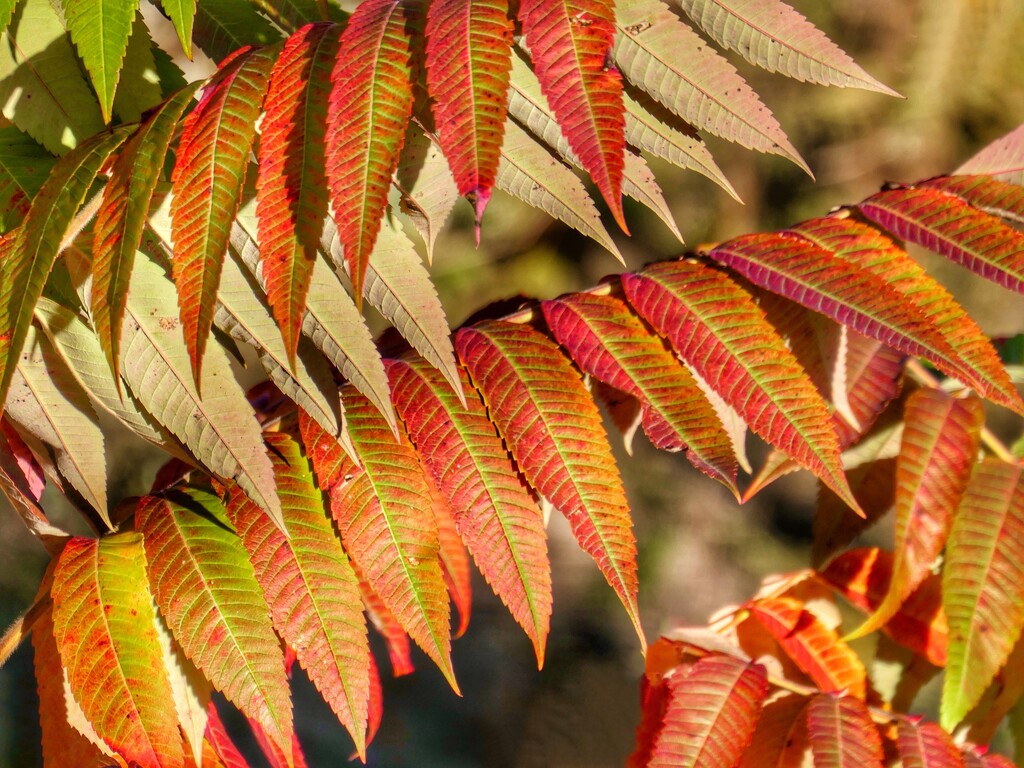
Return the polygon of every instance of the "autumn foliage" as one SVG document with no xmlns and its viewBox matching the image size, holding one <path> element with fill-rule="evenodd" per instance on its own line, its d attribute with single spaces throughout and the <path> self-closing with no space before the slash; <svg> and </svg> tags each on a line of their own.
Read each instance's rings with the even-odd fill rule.
<svg viewBox="0 0 1024 768">
<path fill-rule="evenodd" d="M 583 291 L 483 311 L 453 332 L 404 221 L 420 234 L 427 255 L 460 195 L 471 203 L 478 236 L 494 189 L 520 197 L 619 254 L 575 165 L 591 180 L 612 219 L 628 233 L 623 195 L 641 202 L 679 234 L 646 156 L 698 171 L 731 191 L 699 132 L 806 164 L 756 93 L 700 33 L 758 66 L 796 79 L 893 94 L 781 0 L 602 1 L 364 0 L 349 14 L 329 2 L 161 4 L 185 55 L 199 48 L 219 62 L 210 77 L 186 84 L 167 54 L 150 42 L 137 5 L 21 0 L 0 14 L 14 57 L 0 83 L 6 101 L 2 151 L 23 161 L 0 166 L 0 491 L 52 558 L 35 601 L 0 642 L 0 662 L 32 634 L 46 766 L 244 767 L 211 696 L 216 689 L 245 716 L 272 766 L 305 766 L 288 684 L 292 664 L 299 663 L 365 758 L 385 707 L 367 625 L 385 638 L 394 675 L 412 671 L 411 643 L 421 648 L 458 693 L 451 644 L 470 622 L 470 571 L 475 565 L 526 635 L 543 666 L 553 604 L 545 520 L 560 513 L 620 601 L 647 656 L 633 766 L 984 766 L 1011 765 L 986 747 L 1024 692 L 1020 635 L 1024 620 L 1024 445 L 1006 446 L 985 424 L 994 409 L 1024 416 L 1016 341 L 994 343 L 907 251 L 919 245 L 1008 290 L 1024 294 L 1024 134 L 1019 128 L 949 175 L 898 185 L 777 232 L 746 235 L 621 274 Z M 637 541 L 605 421 L 630 445 L 638 431 L 745 500 L 789 472 L 807 469 L 820 483 L 812 569 L 770 577 L 748 602 L 648 644 L 638 601 Z M 167 463 L 144 498 L 110 498 L 103 446 L 109 419 L 167 453 Z M 96 534 L 74 537 L 54 524 L 40 502 L 47 484 L 65 494 Z M 938 724 L 910 714 L 922 684 L 943 674 Z M 247 348 L 266 381 L 245 392 L 234 376 L 235 345 Z M 857 536 L 890 512 L 894 550 L 863 546 Z M 360 312 L 373 306 L 393 328 L 375 340 Z M 744 449 L 748 430 L 771 449 L 755 470 Z M 146 61 L 163 74 L 155 88 L 132 85 Z M 48 70 L 31 51 L 36 36 L 49 40 Z M 884 685 L 868 673 L 873 661 L 894 669 Z M 89 79 L 54 85 L 80 65 Z"/>
</svg>

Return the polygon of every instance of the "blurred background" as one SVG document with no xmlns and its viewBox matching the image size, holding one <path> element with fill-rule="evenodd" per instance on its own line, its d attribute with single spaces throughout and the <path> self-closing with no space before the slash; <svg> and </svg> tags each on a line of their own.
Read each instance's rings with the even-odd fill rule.
<svg viewBox="0 0 1024 768">
<path fill-rule="evenodd" d="M 775 114 L 816 175 L 813 181 L 790 163 L 711 140 L 712 152 L 743 202 L 739 203 L 704 177 L 651 162 L 688 246 L 790 224 L 864 198 L 887 181 L 909 182 L 950 171 L 980 148 L 1024 121 L 1024 5 L 1017 0 L 937 0 L 895 3 L 888 0 L 799 0 L 793 3 L 877 78 L 907 97 L 903 101 L 868 92 L 803 84 L 755 70 L 736 56 L 729 56 Z M 384 675 L 385 718 L 367 760 L 371 766 L 467 767 L 474 766 L 621 766 L 630 751 L 639 712 L 640 650 L 625 613 L 589 558 L 579 551 L 560 516 L 554 515 L 549 532 L 555 597 L 546 666 L 538 673 L 530 643 L 480 578 L 469 631 L 453 645 L 454 665 L 464 696 L 458 699 L 424 656 L 416 655 L 417 671 L 407 678 L 391 679 L 383 646 L 375 645 Z M 631 458 L 613 438 L 633 512 L 640 553 L 641 612 L 648 639 L 681 624 L 702 623 L 720 607 L 744 600 L 767 574 L 806 566 L 816 485 L 805 472 L 789 476 L 739 508 L 725 490 L 692 470 L 682 456 L 658 453 L 639 435 Z M 497 192 L 485 216 L 481 247 L 474 248 L 470 208 L 463 202 L 436 245 L 432 273 L 453 326 L 489 301 L 519 294 L 545 298 L 586 287 L 622 268 L 607 252 L 575 232 Z M 37 715 L 30 647 L 22 647 L 0 673 L 0 767 L 40 766 Z M 29 605 L 45 564 L 45 554 L 7 509 L 0 509 L 0 621 L 4 626 Z M 959 297 L 989 335 L 1024 333 L 1024 301 L 935 258 L 921 257 L 927 268 Z M 352 752 L 348 737 L 299 670 L 295 679 L 297 727 L 311 766 L 342 765 Z M 680 253 L 684 248 L 648 210 L 626 203 L 632 238 L 615 238 L 630 268 Z M 122 449 L 111 438 L 112 495 L 143 493 L 161 459 L 141 460 L 134 446 Z M 59 500 L 48 498 L 49 508 L 61 514 Z"/>
</svg>

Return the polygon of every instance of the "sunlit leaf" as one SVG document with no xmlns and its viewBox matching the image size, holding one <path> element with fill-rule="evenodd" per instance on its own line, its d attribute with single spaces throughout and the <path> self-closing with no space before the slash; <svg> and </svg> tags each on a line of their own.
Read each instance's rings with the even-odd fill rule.
<svg viewBox="0 0 1024 768">
<path fill-rule="evenodd" d="M 401 192 L 400 209 L 412 222 L 417 231 L 425 242 L 428 262 L 432 262 L 435 240 L 459 198 L 459 189 L 454 180 L 448 161 L 437 140 L 428 135 L 418 121 L 414 120 L 410 124 L 408 134 L 395 174 L 394 184 Z"/>
<path fill-rule="evenodd" d="M 809 738 L 807 720 L 808 699 L 803 695 L 791 694 L 774 700 L 763 707 L 749 745 L 739 763 L 739 768 L 796 768 L 803 765 L 804 752 L 809 752 Z"/>
<path fill-rule="evenodd" d="M 183 51 L 188 58 L 192 59 L 192 33 L 196 9 L 196 0 L 160 0 L 160 6 L 172 22 Z"/>
<path fill-rule="evenodd" d="M 643 643 L 637 601 L 636 545 L 621 481 L 595 406 L 578 375 L 552 342 L 528 326 L 496 321 L 487 321 L 458 331 L 456 342 L 459 355 L 484 399 L 490 415 L 530 484 L 567 517 L 579 545 L 595 559 L 603 574 L 622 601 Z"/>
<path fill-rule="evenodd" d="M 185 12 L 193 11 L 193 42 L 213 60 L 223 65 L 233 52 L 248 45 L 266 45 L 277 41 L 281 37 L 271 22 L 259 12 L 256 4 L 247 0 L 199 0 L 193 9 L 185 5 Z"/>
<path fill-rule="evenodd" d="M 905 768 L 962 768 L 963 764 L 962 758 L 951 737 L 936 724 L 929 722 L 915 723 L 907 719 L 901 719 L 897 726 L 897 741 L 899 756 Z"/>
<path fill-rule="evenodd" d="M 115 91 L 120 78 L 122 65 L 138 6 L 138 0 L 127 2 L 120 0 L 97 2 L 93 0 L 63 0 L 62 7 L 68 31 L 87 70 L 99 99 L 105 122 L 110 123 Z"/>
<path fill-rule="evenodd" d="M 224 508 L 214 495 L 196 488 L 174 491 L 168 498 L 144 497 L 136 509 L 136 527 L 144 536 L 149 576 L 156 604 L 183 651 L 221 692 L 244 713 L 253 718 L 280 744 L 291 744 L 292 710 L 281 649 L 273 630 L 255 575 L 241 542 L 229 525 Z"/>
<path fill-rule="evenodd" d="M 882 768 L 883 762 L 882 746 L 878 731 L 864 702 L 854 697 L 820 694 L 812 699 L 807 708 L 808 730 L 815 768 Z"/>
<path fill-rule="evenodd" d="M 956 174 L 984 174 L 994 176 L 1010 183 L 1021 184 L 1024 180 L 1024 125 L 1021 125 L 985 147 L 955 170 Z"/>
<path fill-rule="evenodd" d="M 52 592 L 54 637 L 67 670 L 72 692 L 99 734 L 116 753 L 143 766 L 183 766 L 182 742 L 175 712 L 164 706 L 172 694 L 154 624 L 155 619 L 146 576 L 146 559 L 140 534 L 126 533 L 99 540 L 76 538 L 68 543 L 56 565 Z"/>
</svg>

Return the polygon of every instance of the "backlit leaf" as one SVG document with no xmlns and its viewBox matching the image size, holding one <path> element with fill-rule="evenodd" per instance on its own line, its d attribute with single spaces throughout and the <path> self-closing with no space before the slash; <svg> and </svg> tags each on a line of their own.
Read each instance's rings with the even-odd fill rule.
<svg viewBox="0 0 1024 768">
<path fill-rule="evenodd" d="M 172 22 L 183 51 L 188 58 L 192 59 L 192 33 L 196 9 L 196 0 L 160 0 L 160 6 Z"/>
<path fill-rule="evenodd" d="M 182 742 L 175 711 L 166 707 L 171 690 L 154 624 L 155 619 L 146 576 L 146 559 L 141 535 L 127 532 L 99 540 L 76 538 L 67 543 L 54 571 L 53 602 L 53 631 L 75 697 L 101 737 L 117 754 L 146 767 L 183 766 Z"/>
<path fill-rule="evenodd" d="M 807 708 L 808 729 L 815 768 L 882 768 L 883 762 L 882 746 L 878 731 L 864 702 L 854 697 L 820 694 L 812 699 Z"/>
<path fill-rule="evenodd" d="M 952 526 L 943 571 L 943 602 L 949 626 L 949 660 L 946 670 L 940 714 L 943 726 L 951 730 L 977 702 L 1003 664 L 1020 635 L 1024 617 L 1024 488 L 1021 481 L 1022 467 L 989 459 L 977 465 Z"/>
<path fill-rule="evenodd" d="M 239 206 L 258 116 L 277 51 L 273 49 L 247 47 L 223 62 L 215 76 L 207 83 L 197 106 L 184 121 L 172 178 L 173 194 L 171 205 L 174 280 L 177 287 L 181 319 L 195 381 L 201 380 L 201 365 L 212 323 L 221 264 L 227 249 L 233 218 Z"/>
<path fill-rule="evenodd" d="M 615 60 L 626 79 L 695 127 L 750 148 L 785 156 L 809 173 L 808 168 L 769 110 L 729 63 L 709 46 L 659 0 L 621 0 L 616 5 L 616 23 Z"/>
<path fill-rule="evenodd" d="M 621 199 L 624 146 L 622 91 L 622 78 L 618 70 L 609 64 L 615 29 L 615 3 L 610 0 L 521 0 L 518 13 L 541 88 L 556 117 L 573 152 L 596 184 L 620 227 L 627 232 Z"/>
<path fill-rule="evenodd" d="M 241 542 L 230 527 L 222 504 L 214 495 L 193 487 L 173 492 L 168 498 L 143 497 L 136 510 L 136 527 L 144 535 L 149 577 L 157 606 L 183 651 L 219 690 L 246 715 L 256 720 L 278 744 L 290 744 L 292 733 L 292 709 L 281 650 L 252 568 Z"/>
<path fill-rule="evenodd" d="M 456 526 L 452 510 L 429 473 L 425 473 L 432 500 L 431 506 L 438 529 L 439 557 L 443 577 L 452 603 L 455 607 L 459 617 L 459 623 L 452 633 L 456 639 L 464 635 L 469 625 L 472 611 L 472 593 L 469 555 Z"/>
<path fill-rule="evenodd" d="M 998 218 L 970 206 L 957 196 L 934 189 L 908 187 L 879 192 L 858 204 L 858 208 L 867 216 L 900 237 L 928 248 L 981 276 L 1011 290 L 1024 294 L 1024 235 L 1005 224 Z"/>
<path fill-rule="evenodd" d="M 223 65 L 230 56 L 239 49 L 251 45 L 264 45 L 276 42 L 281 36 L 270 21 L 258 11 L 256 4 L 247 0 L 202 0 L 195 5 L 193 20 L 193 42 L 214 61 Z M 193 9 L 186 8 L 186 12 Z"/>
<path fill-rule="evenodd" d="M 257 186 L 258 235 L 264 285 L 293 367 L 304 314 L 306 297 L 324 221 L 328 212 L 324 147 L 330 72 L 337 54 L 338 29 L 328 24 L 305 26 L 288 39 L 271 75 L 266 112 L 262 119 Z"/>
<path fill-rule="evenodd" d="M 401 193 L 400 208 L 411 220 L 417 231 L 425 242 L 428 262 L 432 262 L 434 245 L 437 237 L 459 197 L 459 190 L 453 178 L 448 161 L 437 141 L 429 136 L 418 122 L 414 119 L 410 124 L 407 137 L 395 175 L 394 183 Z"/>
<path fill-rule="evenodd" d="M 545 318 L 555 337 L 583 371 L 640 400 L 642 405 L 642 424 L 652 443 L 662 450 L 686 450 L 689 460 L 708 475 L 719 480 L 736 494 L 736 461 L 729 438 L 720 425 L 717 415 L 689 373 L 665 347 L 661 339 L 651 334 L 623 300 L 614 297 L 581 293 L 541 303 Z"/>
<path fill-rule="evenodd" d="M 908 719 L 901 719 L 897 726 L 897 741 L 899 756 L 905 768 L 962 768 L 963 763 L 960 753 L 949 734 L 933 722 L 914 723 Z"/>
<path fill-rule="evenodd" d="M 487 321 L 459 331 L 455 340 L 459 355 L 484 399 L 490 415 L 530 484 L 567 517 L 579 545 L 592 556 L 622 602 L 644 644 L 637 603 L 636 546 L 626 499 L 597 409 L 578 375 L 552 342 L 528 326 L 496 321 Z"/>
<path fill-rule="evenodd" d="M 803 765 L 804 752 L 809 752 L 809 737 L 806 720 L 808 699 L 802 695 L 790 694 L 774 700 L 763 707 L 749 745 L 742 756 L 738 768 L 796 768 Z"/>
<path fill-rule="evenodd" d="M 426 60 L 428 90 L 433 100 L 434 121 L 440 145 L 449 162 L 460 194 L 467 197 L 474 208 L 478 227 L 496 178 L 505 122 L 505 98 L 508 87 L 513 25 L 508 16 L 508 4 L 502 0 L 438 0 L 429 5 L 425 31 L 428 42 Z"/>
<path fill-rule="evenodd" d="M 688 671 L 679 670 L 668 678 L 669 698 L 662 729 L 655 742 L 650 766 L 684 766 L 696 768 L 732 768 L 751 739 L 768 687 L 766 672 L 761 665 L 723 655 L 713 654 L 696 662 Z"/>
<path fill-rule="evenodd" d="M 962 399 L 954 398 L 940 390 L 925 388 L 910 395 L 904 410 L 905 425 L 896 470 L 894 561 L 889 589 L 884 600 L 855 635 L 862 636 L 879 628 L 895 615 L 905 600 L 929 574 L 934 563 L 944 548 L 955 513 L 961 501 L 977 457 L 984 414 L 981 401 L 975 398 Z"/>
<path fill-rule="evenodd" d="M 430 492 L 415 450 L 402 432 L 397 440 L 390 427 L 377 410 L 361 394 L 346 391 L 344 400 L 350 435 L 364 469 L 331 491 L 331 507 L 347 551 L 375 591 L 413 639 L 435 662 L 457 692 L 450 659 L 449 604 L 438 558 L 437 524 L 432 514 Z"/>
<path fill-rule="evenodd" d="M 736 410 L 753 431 L 819 476 L 856 508 L 840 465 L 838 444 L 823 401 L 781 339 L 765 319 L 749 294 L 722 272 L 697 263 L 680 261 L 656 265 L 639 273 L 623 275 L 623 287 L 631 303 L 648 322 L 670 341 L 676 352 Z"/>
<path fill-rule="evenodd" d="M 894 96 L 899 95 L 868 74 L 822 32 L 798 12 L 780 0 L 680 0 L 680 6 L 701 29 L 722 46 L 735 50 L 747 60 L 772 72 L 781 72 L 797 80 L 844 87 L 858 87 Z"/>
<path fill-rule="evenodd" d="M 295 652 L 300 664 L 350 733 L 361 756 L 365 756 L 365 732 L 369 691 L 368 645 L 357 580 L 324 509 L 323 496 L 314 483 L 307 459 L 300 453 L 298 444 L 287 433 L 265 433 L 273 463 L 288 538 L 244 494 L 232 493 L 226 512 L 246 547 L 270 610 L 275 629 Z"/>
<path fill-rule="evenodd" d="M 180 117 L 191 100 L 198 84 L 193 84 L 176 93 L 148 118 L 125 145 L 114 162 L 94 227 L 91 306 L 92 321 L 115 379 L 120 389 L 119 364 L 120 333 L 132 264 L 141 241 L 149 209 L 170 143 Z"/>
<path fill-rule="evenodd" d="M 412 30 L 422 23 L 419 6 L 402 0 L 367 0 L 356 7 L 341 37 L 341 47 L 331 78 L 332 85 L 327 118 L 327 176 L 330 186 L 333 213 L 354 289 L 357 305 L 361 302 L 366 269 L 378 235 L 393 174 L 396 168 L 412 109 Z"/>
<path fill-rule="evenodd" d="M 50 522 L 39 503 L 45 482 L 40 469 L 31 455 L 27 446 L 14 429 L 4 422 L 0 422 L 0 491 L 14 511 L 18 513 L 25 526 L 42 544 L 51 556 L 56 558 L 71 535 Z"/>
<path fill-rule="evenodd" d="M 761 598 L 749 606 L 751 613 L 775 639 L 794 663 L 824 692 L 844 692 L 863 700 L 866 692 L 866 672 L 855 652 L 817 618 L 803 607 L 800 601 L 791 597 Z"/>
<path fill-rule="evenodd" d="M 920 183 L 916 186 L 938 189 L 961 198 L 973 206 L 991 214 L 1019 224 L 1024 221 L 1024 188 L 1019 185 L 985 176 L 941 176 Z"/>
<path fill-rule="evenodd" d="M 89 75 L 99 99 L 105 122 L 110 123 L 115 92 L 121 73 L 121 69 L 138 6 L 138 0 L 127 2 L 120 0 L 97 2 L 93 0 L 63 0 L 62 7 L 68 30 Z"/>
<path fill-rule="evenodd" d="M 127 136 L 124 128 L 90 138 L 59 160 L 34 199 L 21 228 L 4 236 L 0 252 L 7 251 L 0 263 L 0 346 L 0 413 L 14 367 L 23 347 L 35 304 L 39 300 L 47 277 L 63 245 L 63 240 L 100 169 L 110 155 Z M 15 255 L 6 249 L 16 249 Z"/>
<path fill-rule="evenodd" d="M 386 643 L 394 677 L 400 677 L 412 673 L 415 669 L 413 662 L 409 636 L 395 616 L 364 578 L 360 574 L 360 590 L 367 615 L 376 630 Z M 371 692 L 371 709 L 373 704 Z M 357 572 L 358 568 L 353 564 Z"/>
<path fill-rule="evenodd" d="M 419 361 L 394 361 L 388 365 L 395 399 L 412 440 L 452 510 L 458 530 L 487 581 L 534 643 L 538 664 L 542 663 L 551 612 L 551 580 L 545 533 L 539 509 L 516 472 L 479 398 L 465 377 L 462 386 L 469 395 L 463 405 L 436 371 Z"/>
<path fill-rule="evenodd" d="M 985 147 L 958 168 L 954 173 L 961 174 L 984 174 L 996 177 L 1008 182 L 1018 184 L 1024 183 L 1024 125 L 1021 125 Z"/>
</svg>

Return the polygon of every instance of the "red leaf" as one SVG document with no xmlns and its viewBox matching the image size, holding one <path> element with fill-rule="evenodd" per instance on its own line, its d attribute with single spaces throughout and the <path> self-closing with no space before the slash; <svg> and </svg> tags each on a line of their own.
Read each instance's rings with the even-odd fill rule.
<svg viewBox="0 0 1024 768">
<path fill-rule="evenodd" d="M 266 112 L 262 120 L 256 193 L 260 256 L 267 298 L 279 326 L 293 367 L 304 314 L 306 298 L 328 208 L 326 186 L 324 140 L 330 72 L 337 55 L 339 28 L 329 24 L 310 24 L 289 37 L 270 77 Z"/>
<path fill-rule="evenodd" d="M 439 555 L 442 572 L 450 597 L 456 608 L 459 616 L 459 624 L 454 634 L 455 639 L 461 637 L 468 628 L 471 614 L 472 604 L 471 577 L 468 553 L 457 529 L 452 511 L 438 489 L 434 480 L 428 474 L 426 477 L 430 490 L 434 515 L 438 530 L 439 544 Z"/>
<path fill-rule="evenodd" d="M 193 377 L 197 384 L 201 379 L 201 365 L 207 339 L 211 329 L 222 262 L 227 250 L 231 227 L 240 202 L 257 120 L 261 110 L 268 79 L 278 52 L 276 48 L 247 48 L 239 50 L 221 63 L 217 73 L 206 85 L 198 105 L 184 121 L 172 181 L 172 239 L 174 248 L 173 269 L 185 339 L 192 363 Z"/>
<path fill-rule="evenodd" d="M 621 74 L 609 64 L 615 32 L 614 4 L 609 0 L 520 0 L 519 15 L 542 90 L 562 128 L 571 148 L 598 187 L 623 231 L 628 233 L 624 218 L 621 197 L 625 142 Z"/>
<path fill-rule="evenodd" d="M 846 692 L 862 700 L 866 695 L 866 673 L 863 665 L 855 653 L 831 630 L 825 626 L 796 599 L 782 597 L 761 599 L 750 605 L 750 612 L 772 635 L 793 662 L 825 692 Z"/>
<path fill-rule="evenodd" d="M 909 187 L 880 192 L 858 204 L 858 208 L 869 218 L 885 227 L 900 237 L 928 248 L 981 276 L 1011 290 L 1024 294 L 1024 235 L 1008 226 L 997 218 L 970 206 L 957 196 L 934 189 Z"/>
<path fill-rule="evenodd" d="M 411 656 L 411 648 L 408 636 L 395 616 L 367 582 L 360 575 L 360 590 L 367 613 L 373 625 L 386 642 L 394 678 L 413 673 L 414 667 Z"/>
<path fill-rule="evenodd" d="M 211 699 L 207 707 L 208 716 L 205 737 L 206 743 L 211 746 L 217 759 L 223 764 L 224 768 L 251 768 L 228 735 L 216 705 Z M 205 760 L 202 768 L 207 768 Z"/>
<path fill-rule="evenodd" d="M 948 733 L 934 723 L 926 722 L 916 724 L 906 719 L 902 719 L 898 722 L 897 733 L 897 740 L 899 755 L 904 768 L 963 768 L 963 761 L 961 755 Z"/>
<path fill-rule="evenodd" d="M 308 463 L 291 436 L 280 432 L 264 434 L 274 466 L 275 478 L 282 504 L 283 522 L 289 538 L 239 489 L 233 490 L 226 511 L 245 546 L 268 605 L 276 631 L 295 652 L 301 665 L 353 738 L 359 756 L 365 755 L 365 733 L 369 687 L 368 648 L 357 580 L 326 513 L 321 492 L 314 484 Z"/>
<path fill-rule="evenodd" d="M 329 493 L 338 485 L 349 482 L 358 468 L 337 437 L 326 432 L 320 424 L 299 407 L 298 416 L 301 438 L 307 455 L 312 463 L 318 486 L 324 493 Z"/>
<path fill-rule="evenodd" d="M 808 706 L 808 698 L 793 694 L 776 699 L 763 707 L 750 743 L 742 756 L 739 768 L 796 768 L 804 766 L 804 756 L 810 746 L 806 715 Z"/>
<path fill-rule="evenodd" d="M 544 315 L 553 334 L 583 371 L 621 391 L 637 397 L 642 403 L 642 424 L 652 443 L 660 449 L 674 451 L 686 448 L 689 460 L 708 475 L 719 480 L 736 495 L 737 464 L 729 437 L 721 426 L 718 416 L 688 371 L 643 324 L 620 298 L 580 293 L 542 304 Z"/>
<path fill-rule="evenodd" d="M 464 406 L 438 371 L 420 360 L 388 362 L 388 371 L 395 402 L 419 453 L 448 502 L 459 531 L 483 575 L 533 641 L 539 665 L 542 661 L 551 613 L 551 577 L 541 513 L 512 464 L 480 400 L 463 373 L 463 390 L 468 393 Z"/>
<path fill-rule="evenodd" d="M 635 275 L 623 275 L 623 286 L 632 304 L 695 370 L 730 404 L 756 433 L 812 471 L 856 508 L 841 468 L 838 445 L 825 404 L 783 341 L 769 324 L 748 293 L 720 271 L 698 263 L 683 261 L 660 264 Z"/>
<path fill-rule="evenodd" d="M 694 768 L 730 768 L 736 764 L 751 738 L 764 700 L 768 691 L 767 674 L 762 666 L 752 662 L 745 662 L 730 656 L 714 654 L 697 661 L 684 675 L 682 670 L 666 678 L 670 696 L 662 728 L 656 740 L 649 765 L 662 767 L 675 766 Z"/>
<path fill-rule="evenodd" d="M 344 398 L 350 436 L 363 464 L 363 472 L 345 471 L 353 477 L 350 482 L 336 485 L 331 493 L 331 508 L 347 552 L 369 583 L 416 643 L 431 657 L 457 692 L 450 658 L 449 605 L 440 565 L 437 525 L 432 513 L 430 491 L 416 452 L 403 431 L 397 441 L 386 420 L 365 397 L 347 388 Z"/>
<path fill-rule="evenodd" d="M 420 24 L 418 6 L 402 0 L 367 0 L 356 7 L 341 37 L 340 49 L 332 76 L 332 88 L 328 109 L 327 177 L 331 188 L 331 202 L 345 261 L 348 266 L 356 302 L 361 303 L 365 273 L 378 233 L 412 109 L 412 29 Z"/>
<path fill-rule="evenodd" d="M 427 51 L 426 58 L 428 92 L 433 100 L 434 119 L 440 145 L 450 165 L 461 195 L 466 196 L 474 207 L 478 227 L 496 179 L 504 128 L 511 55 L 513 25 L 508 16 L 508 4 L 502 0 L 437 0 L 429 5 L 426 26 Z"/>
<path fill-rule="evenodd" d="M 815 768 L 868 768 L 873 765 L 882 768 L 883 758 L 881 739 L 864 702 L 853 697 L 822 694 L 813 698 L 807 708 L 808 729 Z"/>
<path fill-rule="evenodd" d="M 982 403 L 977 398 L 962 399 L 954 398 L 939 389 L 921 389 L 911 395 L 905 407 L 903 437 L 896 469 L 896 503 L 893 575 L 886 597 L 873 614 L 854 634 L 859 637 L 879 628 L 895 615 L 904 601 L 930 573 L 933 565 L 945 546 L 954 514 L 961 501 L 977 457 L 984 418 Z"/>
<path fill-rule="evenodd" d="M 935 666 L 944 667 L 947 659 L 948 629 L 946 618 L 942 608 L 941 579 L 935 574 L 929 576 L 908 596 L 899 609 L 881 629 L 898 643 L 922 655 Z M 820 575 L 839 591 L 855 606 L 867 613 L 875 611 L 888 592 L 892 571 L 893 556 L 888 552 L 875 548 L 858 548 L 844 553 L 833 560 Z"/>
<path fill-rule="evenodd" d="M 1019 223 L 1024 220 L 1024 188 L 1018 184 L 1010 183 L 985 176 L 943 176 L 920 183 L 916 186 L 938 189 L 961 198 L 971 205 L 993 215 Z"/>
<path fill-rule="evenodd" d="M 455 346 L 475 385 L 480 389 L 491 416 L 529 483 L 567 518 L 581 547 L 593 557 L 622 602 L 644 644 L 637 603 L 638 588 L 635 544 L 628 505 L 597 409 L 579 377 L 552 341 L 528 326 L 498 321 L 486 321 L 458 332 Z"/>
</svg>

